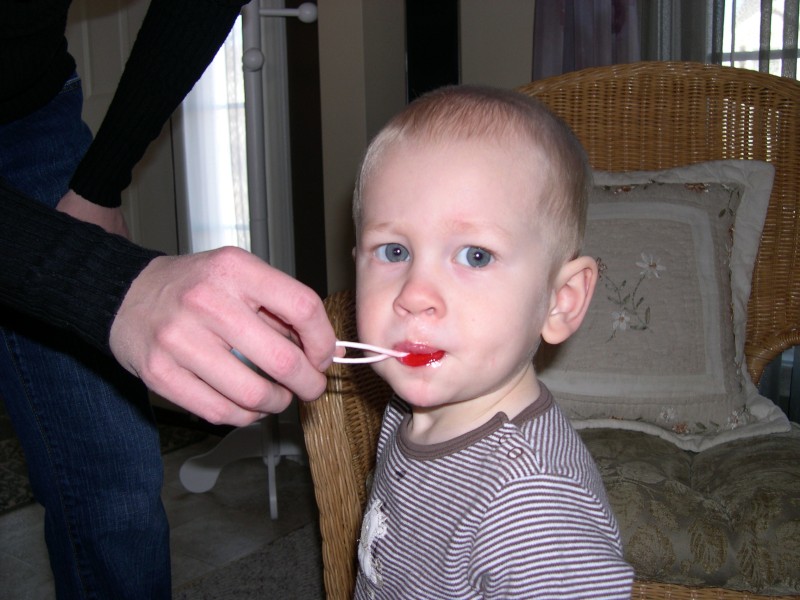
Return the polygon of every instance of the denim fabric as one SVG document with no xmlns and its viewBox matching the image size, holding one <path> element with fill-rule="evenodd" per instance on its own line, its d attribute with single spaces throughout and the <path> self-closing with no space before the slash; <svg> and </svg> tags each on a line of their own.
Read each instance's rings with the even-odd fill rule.
<svg viewBox="0 0 800 600">
<path fill-rule="evenodd" d="M 92 134 L 81 118 L 83 99 L 80 79 L 76 76 L 66 82 L 60 94 L 46 106 L 23 118 L 5 125 L 0 125 L 0 175 L 12 186 L 29 196 L 54 207 L 67 190 L 70 179 L 92 139 Z"/>
<path fill-rule="evenodd" d="M 160 496 L 163 474 L 158 434 L 144 386 L 111 359 L 77 339 L 4 309 L 0 316 L 0 392 L 24 450 L 35 497 L 45 508 L 45 534 L 59 599 L 109 598 L 120 599 L 169 598 L 171 591 L 168 524 Z M 0 126 L 0 176 L 30 197 L 54 207 L 68 188 L 69 180 L 92 138 L 80 116 L 83 98 L 79 79 L 75 76 L 49 105 L 17 122 Z"/>
</svg>

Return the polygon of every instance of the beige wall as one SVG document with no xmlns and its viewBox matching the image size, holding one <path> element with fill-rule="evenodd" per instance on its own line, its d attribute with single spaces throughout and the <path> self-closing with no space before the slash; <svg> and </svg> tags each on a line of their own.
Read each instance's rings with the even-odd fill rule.
<svg viewBox="0 0 800 600">
<path fill-rule="evenodd" d="M 477 83 L 511 88 L 529 82 L 532 71 L 532 51 L 534 11 L 534 0 L 460 0 L 461 79 L 463 83 Z"/>
<path fill-rule="evenodd" d="M 352 252 L 353 237 L 350 207 L 355 171 L 368 141 L 393 114 L 405 104 L 404 0 L 318 0 L 322 114 L 323 173 L 324 181 L 328 288 L 330 292 L 353 286 Z M 461 0 L 460 8 L 461 70 L 463 83 L 482 83 L 505 87 L 513 87 L 529 81 L 531 71 L 534 0 Z"/>
<path fill-rule="evenodd" d="M 351 256 L 353 239 L 350 209 L 355 171 L 368 141 L 389 117 L 403 107 L 405 94 L 404 42 L 404 4 L 402 0 L 319 0 L 318 5 L 322 115 L 323 172 L 324 182 L 328 287 L 330 292 L 353 286 L 353 266 Z"/>
</svg>

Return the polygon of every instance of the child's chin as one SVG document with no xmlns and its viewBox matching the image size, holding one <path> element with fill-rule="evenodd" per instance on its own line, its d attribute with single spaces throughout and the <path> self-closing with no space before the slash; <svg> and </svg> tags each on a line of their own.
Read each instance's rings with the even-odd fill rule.
<svg viewBox="0 0 800 600">
<path fill-rule="evenodd" d="M 422 390 L 413 386 L 398 386 L 390 384 L 396 395 L 403 399 L 409 405 L 416 408 L 433 408 L 450 402 L 450 398 L 444 398 L 439 394 L 432 393 L 430 389 Z"/>
</svg>

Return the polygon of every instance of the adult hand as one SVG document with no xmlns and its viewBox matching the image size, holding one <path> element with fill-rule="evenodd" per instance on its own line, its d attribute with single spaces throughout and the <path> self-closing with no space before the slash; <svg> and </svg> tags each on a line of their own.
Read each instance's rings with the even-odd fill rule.
<svg viewBox="0 0 800 600">
<path fill-rule="evenodd" d="M 109 208 L 98 205 L 89 201 L 70 189 L 57 204 L 56 209 L 77 219 L 97 225 L 109 232 L 130 239 L 130 234 L 121 207 Z"/>
<path fill-rule="evenodd" d="M 246 425 L 265 415 L 282 411 L 289 405 L 293 392 L 304 400 L 314 400 L 324 391 L 326 383 L 324 372 L 336 352 L 334 333 L 319 296 L 311 289 L 245 251 L 235 248 L 222 248 L 200 254 L 155 258 L 137 277 L 126 295 L 111 328 L 110 345 L 113 354 L 124 367 L 142 379 L 153 391 L 212 423 L 224 423 L 239 426 Z M 258 374 L 233 355 L 234 348 L 271 377 L 272 381 Z"/>
</svg>

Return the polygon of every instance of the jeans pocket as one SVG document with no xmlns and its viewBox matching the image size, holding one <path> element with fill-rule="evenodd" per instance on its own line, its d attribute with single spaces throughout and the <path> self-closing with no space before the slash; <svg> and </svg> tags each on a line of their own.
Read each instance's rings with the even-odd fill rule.
<svg viewBox="0 0 800 600">
<path fill-rule="evenodd" d="M 81 90 L 81 78 L 76 72 L 72 72 L 74 73 L 67 79 L 62 88 L 59 92 L 59 96 L 60 95 L 72 92 L 76 90 Z"/>
</svg>

